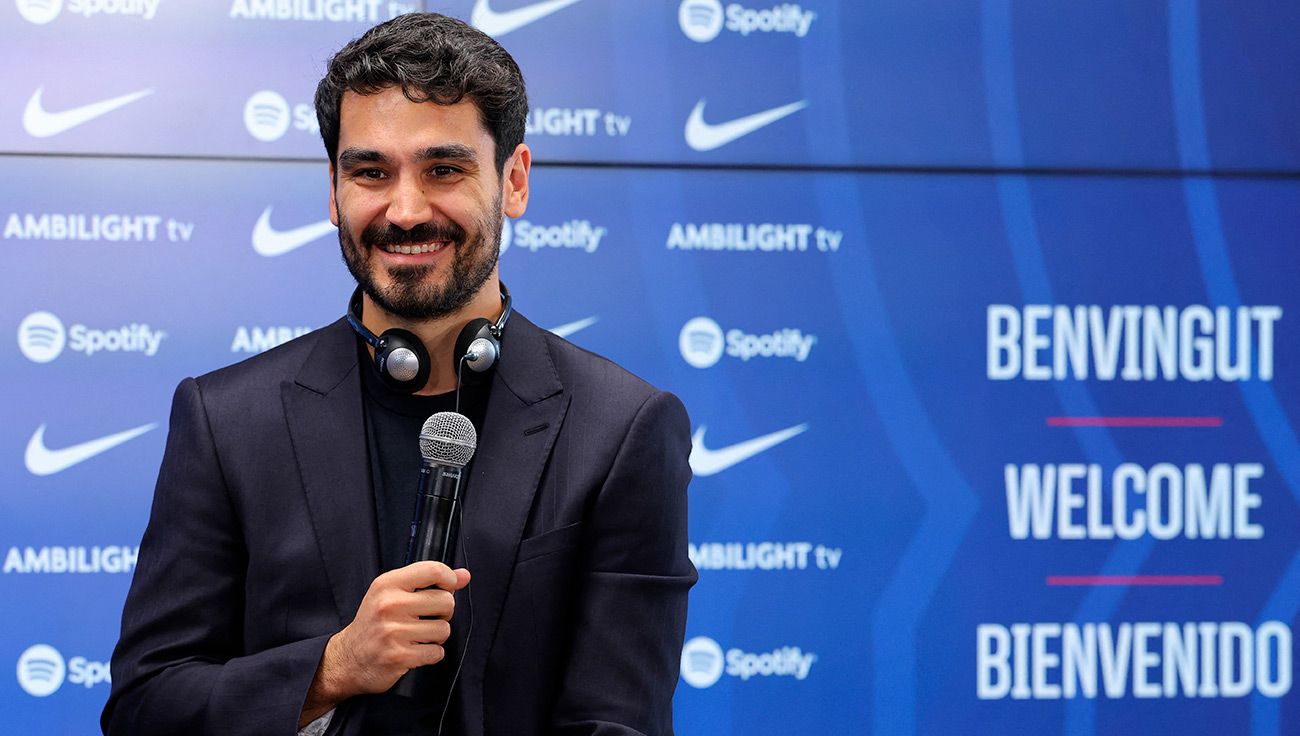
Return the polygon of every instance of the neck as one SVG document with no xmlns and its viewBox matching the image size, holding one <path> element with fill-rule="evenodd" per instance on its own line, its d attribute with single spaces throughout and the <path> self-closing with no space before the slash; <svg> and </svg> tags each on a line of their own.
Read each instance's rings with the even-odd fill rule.
<svg viewBox="0 0 1300 736">
<path fill-rule="evenodd" d="M 432 395 L 450 392 L 456 389 L 458 380 L 452 358 L 457 338 L 465 325 L 471 320 L 481 317 L 494 322 L 501 316 L 502 308 L 498 276 L 494 272 L 469 302 L 455 312 L 430 320 L 409 320 L 385 311 L 366 294 L 362 296 L 362 323 L 377 336 L 392 328 L 402 328 L 415 334 L 423 343 L 430 356 L 431 364 L 430 376 L 426 385 L 415 395 Z M 375 348 L 367 346 L 372 356 Z"/>
</svg>

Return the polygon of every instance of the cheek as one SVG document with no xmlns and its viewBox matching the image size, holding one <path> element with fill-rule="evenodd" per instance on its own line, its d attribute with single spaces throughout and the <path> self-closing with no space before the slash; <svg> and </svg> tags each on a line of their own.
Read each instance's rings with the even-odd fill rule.
<svg viewBox="0 0 1300 736">
<path fill-rule="evenodd" d="M 363 221 L 368 221 L 383 213 L 385 205 L 385 201 L 379 193 L 358 187 L 345 187 L 340 189 L 335 201 L 340 216 L 354 222 Z"/>
<path fill-rule="evenodd" d="M 361 250 L 362 235 L 367 226 L 367 220 L 360 218 L 355 210 L 349 208 L 341 201 L 338 205 L 338 217 L 335 223 L 338 228 L 338 232 L 340 244 L 346 249 Z"/>
</svg>

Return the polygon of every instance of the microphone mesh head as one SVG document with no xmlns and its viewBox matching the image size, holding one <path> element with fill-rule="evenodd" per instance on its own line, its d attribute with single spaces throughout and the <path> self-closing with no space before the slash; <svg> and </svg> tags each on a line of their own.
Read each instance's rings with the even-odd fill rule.
<svg viewBox="0 0 1300 736">
<path fill-rule="evenodd" d="M 420 433 L 420 452 L 426 462 L 462 467 L 470 461 L 476 449 L 477 437 L 476 431 L 471 421 L 461 413 L 443 411 L 434 414 L 425 421 Z"/>
</svg>

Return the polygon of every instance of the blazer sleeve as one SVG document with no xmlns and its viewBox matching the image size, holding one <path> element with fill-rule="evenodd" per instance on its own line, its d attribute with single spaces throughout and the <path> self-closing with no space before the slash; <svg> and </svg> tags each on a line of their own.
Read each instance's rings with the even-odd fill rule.
<svg viewBox="0 0 1300 736">
<path fill-rule="evenodd" d="M 223 734 L 296 734 L 302 704 L 329 637 L 321 636 L 250 654 L 244 652 L 244 590 L 247 559 L 239 515 L 225 482 L 198 382 L 186 378 L 175 393 L 166 448 L 131 587 L 124 607 L 120 639 L 112 657 L 112 690 L 100 721 L 105 734 L 138 736 L 190 733 Z"/>
<path fill-rule="evenodd" d="M 592 510 L 589 563 L 580 586 L 574 642 L 550 732 L 560 734 L 642 734 L 656 736 L 672 733 L 672 697 L 677 682 L 687 609 L 687 595 L 698 576 L 688 556 L 687 517 L 687 487 L 691 476 L 689 423 L 684 407 L 674 395 L 655 392 L 640 406 L 621 444 Z"/>
</svg>

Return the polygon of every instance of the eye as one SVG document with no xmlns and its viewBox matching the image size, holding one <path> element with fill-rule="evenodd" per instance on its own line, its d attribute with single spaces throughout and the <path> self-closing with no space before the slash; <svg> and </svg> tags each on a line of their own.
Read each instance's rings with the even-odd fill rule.
<svg viewBox="0 0 1300 736">
<path fill-rule="evenodd" d="M 452 176 L 461 172 L 457 167 L 443 164 L 434 166 L 430 170 L 434 177 L 439 178 L 444 178 Z"/>
<path fill-rule="evenodd" d="M 359 169 L 353 174 L 356 178 L 372 180 L 378 180 L 384 178 L 386 175 L 383 170 L 375 168 Z"/>
</svg>

